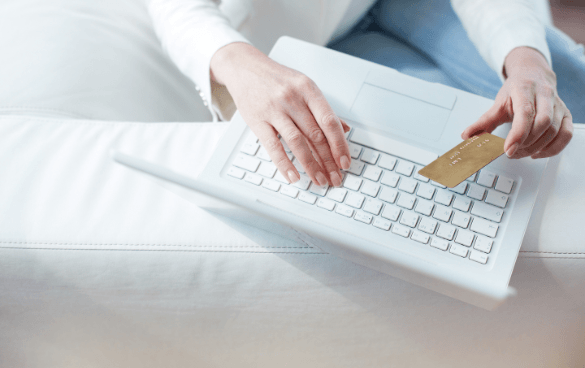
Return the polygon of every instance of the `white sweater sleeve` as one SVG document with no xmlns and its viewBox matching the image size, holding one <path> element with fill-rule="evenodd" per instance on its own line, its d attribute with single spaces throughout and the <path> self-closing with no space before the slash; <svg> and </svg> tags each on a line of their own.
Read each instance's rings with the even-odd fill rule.
<svg viewBox="0 0 585 368">
<path fill-rule="evenodd" d="M 503 72 L 504 62 L 506 57 L 512 49 L 522 46 L 527 46 L 535 49 L 542 53 L 552 68 L 551 56 L 546 40 L 545 27 L 538 18 L 535 12 L 534 6 L 530 4 L 530 0 L 451 0 L 453 9 L 459 17 L 470 39 L 476 46 L 480 54 L 492 69 L 496 71 L 502 80 L 504 80 Z"/>
<path fill-rule="evenodd" d="M 165 50 L 179 69 L 197 85 L 205 104 L 211 106 L 212 99 L 210 79 L 210 62 L 212 57 L 218 49 L 230 43 L 237 42 L 250 42 L 232 27 L 229 20 L 220 11 L 216 2 L 212 0 L 149 0 L 148 9 L 154 24 L 154 28 Z"/>
</svg>

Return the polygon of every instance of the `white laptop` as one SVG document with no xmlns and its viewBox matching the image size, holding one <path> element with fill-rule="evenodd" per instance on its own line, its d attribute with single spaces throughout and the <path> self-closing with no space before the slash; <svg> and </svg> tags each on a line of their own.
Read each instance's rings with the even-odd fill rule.
<svg viewBox="0 0 585 368">
<path fill-rule="evenodd" d="M 419 175 L 417 171 L 460 142 L 460 133 L 492 105 L 493 101 L 449 87 L 416 79 L 386 67 L 288 37 L 282 37 L 269 55 L 274 60 L 304 73 L 316 82 L 337 114 L 354 128 L 348 135 L 353 166 L 345 173 L 343 188 L 315 187 L 304 174 L 300 181 L 291 185 L 281 176 L 239 114 L 235 114 L 227 131 L 203 172 L 197 177 L 190 177 L 115 151 L 114 159 L 123 164 L 192 189 L 210 200 L 199 202 L 201 206 L 284 235 L 291 228 L 308 234 L 324 250 L 357 263 L 486 309 L 493 309 L 514 293 L 509 281 L 536 198 L 539 185 L 547 160 L 511 160 L 503 155 L 454 189 L 448 189 Z M 497 130 L 493 133 L 505 138 L 508 127 Z"/>
</svg>

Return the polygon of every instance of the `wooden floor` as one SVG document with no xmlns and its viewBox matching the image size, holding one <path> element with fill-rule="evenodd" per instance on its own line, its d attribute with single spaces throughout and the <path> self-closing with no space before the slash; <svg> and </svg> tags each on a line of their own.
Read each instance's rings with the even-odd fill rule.
<svg viewBox="0 0 585 368">
<path fill-rule="evenodd" d="M 585 44 L 585 0 L 550 0 L 553 19 L 555 26 L 562 30 L 574 39 L 577 43 Z"/>
</svg>

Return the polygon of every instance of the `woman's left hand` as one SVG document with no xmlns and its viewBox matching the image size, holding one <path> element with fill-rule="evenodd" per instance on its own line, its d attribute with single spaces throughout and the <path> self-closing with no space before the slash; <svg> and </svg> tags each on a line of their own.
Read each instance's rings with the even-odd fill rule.
<svg viewBox="0 0 585 368">
<path fill-rule="evenodd" d="M 507 156 L 515 159 L 530 156 L 534 159 L 553 156 L 559 153 L 567 146 L 573 135 L 573 124 L 571 114 L 564 103 L 559 97 L 556 88 L 556 76 L 541 53 L 529 47 L 520 47 L 512 50 L 505 59 L 504 75 L 508 77 L 496 97 L 494 105 L 475 123 L 470 126 L 463 132 L 461 138 L 466 139 L 484 132 L 490 133 L 501 124 L 512 121 L 512 127 L 506 139 L 504 147 Z"/>
</svg>

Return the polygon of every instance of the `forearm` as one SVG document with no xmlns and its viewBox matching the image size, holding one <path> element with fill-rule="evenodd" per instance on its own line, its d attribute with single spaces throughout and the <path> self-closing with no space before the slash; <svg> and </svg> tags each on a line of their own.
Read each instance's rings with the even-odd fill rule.
<svg viewBox="0 0 585 368">
<path fill-rule="evenodd" d="M 459 17 L 470 39 L 474 44 L 483 58 L 491 68 L 495 70 L 503 81 L 504 79 L 504 64 L 507 56 L 515 49 L 519 47 L 529 47 L 540 52 L 551 67 L 550 52 L 547 45 L 544 25 L 540 21 L 530 0 L 451 0 L 453 8 Z"/>
</svg>

